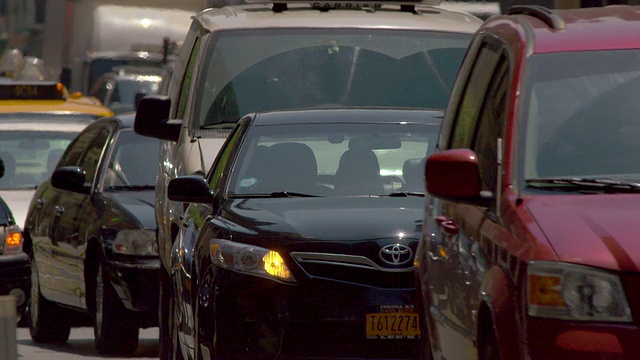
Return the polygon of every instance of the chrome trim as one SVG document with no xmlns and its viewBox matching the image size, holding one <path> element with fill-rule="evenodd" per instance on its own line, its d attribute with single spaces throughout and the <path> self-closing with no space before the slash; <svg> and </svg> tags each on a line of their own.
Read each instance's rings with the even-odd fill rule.
<svg viewBox="0 0 640 360">
<path fill-rule="evenodd" d="M 409 272 L 414 271 L 415 267 L 413 266 L 406 268 L 385 268 L 380 266 L 368 258 L 363 256 L 360 256 L 341 254 L 307 252 L 291 252 L 290 254 L 298 263 L 309 263 L 333 265 L 359 268 L 375 270 L 387 272 Z"/>
</svg>

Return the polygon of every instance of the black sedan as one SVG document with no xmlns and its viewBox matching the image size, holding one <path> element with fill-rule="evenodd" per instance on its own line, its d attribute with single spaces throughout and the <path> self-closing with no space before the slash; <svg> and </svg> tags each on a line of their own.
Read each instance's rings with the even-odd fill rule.
<svg viewBox="0 0 640 360">
<path fill-rule="evenodd" d="M 171 200 L 190 203 L 173 251 L 171 326 L 174 350 L 178 359 L 334 358 L 411 359 L 420 357 L 421 345 L 426 338 L 418 317 L 413 274 L 413 256 L 422 233 L 424 194 L 424 159 L 435 144 L 442 113 L 438 111 L 387 109 L 345 109 L 272 111 L 249 115 L 239 122 L 224 145 L 206 178 L 195 175 L 176 178 L 169 183 L 168 192 Z"/>
<path fill-rule="evenodd" d="M 158 292 L 157 288 L 159 263 L 155 233 L 154 190 L 160 141 L 140 136 L 133 132 L 133 115 L 100 119 L 86 127 L 67 147 L 49 180 L 45 181 L 37 190 L 31 202 L 24 231 L 25 245 L 32 262 L 30 320 L 30 335 L 35 342 L 67 342 L 71 326 L 85 325 L 86 319 L 93 321 L 96 349 L 102 354 L 130 354 L 137 349 L 139 328 L 157 326 Z"/>
<path fill-rule="evenodd" d="M 23 250 L 23 240 L 22 233 L 10 209 L 4 200 L 0 197 L 0 296 L 11 295 L 15 297 L 17 320 L 21 320 L 27 309 L 30 279 L 30 265 L 28 256 Z M 0 158 L 0 179 L 4 174 L 4 162 Z"/>
</svg>

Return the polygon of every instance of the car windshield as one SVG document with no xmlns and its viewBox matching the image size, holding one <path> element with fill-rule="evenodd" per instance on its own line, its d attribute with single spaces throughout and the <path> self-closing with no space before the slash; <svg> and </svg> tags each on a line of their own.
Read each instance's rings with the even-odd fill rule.
<svg viewBox="0 0 640 360">
<path fill-rule="evenodd" d="M 423 171 L 425 157 L 435 145 L 439 125 L 415 124 L 374 124 L 370 123 L 324 124 L 308 124 L 259 126 L 252 129 L 252 135 L 245 141 L 236 163 L 228 190 L 231 196 L 280 196 L 289 194 L 295 196 L 336 196 L 397 195 L 402 196 L 423 195 L 425 190 Z"/>
<path fill-rule="evenodd" d="M 7 190 L 34 188 L 50 176 L 67 146 L 80 131 L 44 131 L 40 130 L 22 131 L 12 131 L 2 130 L 0 134 L 0 158 L 4 161 L 5 173 L 0 180 L 0 189 Z"/>
<path fill-rule="evenodd" d="M 443 109 L 446 105 L 456 73 L 470 40 L 470 34 L 380 29 L 284 29 L 218 31 L 209 42 L 202 72 L 196 110 L 201 128 L 212 128 L 219 124 L 234 123 L 243 115 L 258 111 L 329 106 L 378 106 Z"/>
<path fill-rule="evenodd" d="M 521 114 L 526 125 L 521 135 L 525 148 L 524 179 L 565 178 L 586 178 L 613 179 L 640 182 L 640 102 L 637 98 L 640 93 L 640 50 L 623 50 L 618 51 L 592 51 L 534 55 L 531 59 L 527 90 L 523 98 L 528 100 Z"/>
<path fill-rule="evenodd" d="M 140 75 L 126 79 L 120 79 L 116 81 L 109 98 L 107 102 L 112 110 L 116 113 L 120 113 L 128 111 L 135 111 L 136 97 L 138 93 L 149 95 L 155 94 L 157 92 L 161 78 L 156 75 Z"/>
<path fill-rule="evenodd" d="M 140 136 L 136 134 L 131 130 L 124 130 L 118 135 L 115 146 L 107 162 L 107 166 L 104 177 L 104 191 L 135 190 L 154 189 L 158 164 L 160 141 L 154 138 Z"/>
</svg>

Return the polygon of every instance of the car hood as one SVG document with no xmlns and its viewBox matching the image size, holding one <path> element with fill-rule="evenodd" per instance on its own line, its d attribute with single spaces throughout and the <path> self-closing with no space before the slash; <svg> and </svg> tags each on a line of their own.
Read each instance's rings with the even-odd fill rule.
<svg viewBox="0 0 640 360">
<path fill-rule="evenodd" d="M 13 215 L 17 224 L 19 225 L 21 229 L 24 229 L 25 222 L 27 213 L 30 205 L 31 200 L 35 192 L 35 189 L 29 189 L 27 190 L 4 190 L 0 191 L 0 197 L 2 197 L 7 204 Z"/>
<path fill-rule="evenodd" d="M 640 264 L 640 222 L 637 217 L 640 212 L 640 196 L 624 194 L 596 194 L 590 195 L 545 196 L 537 197 L 528 202 L 528 208 L 555 251 L 560 261 L 587 265 L 620 271 L 637 271 Z"/>
<path fill-rule="evenodd" d="M 323 198 L 244 199 L 231 201 L 225 208 L 236 224 L 253 233 L 265 234 L 269 233 L 281 239 L 286 238 L 296 241 L 357 241 L 374 239 L 405 238 L 417 241 L 422 230 L 423 208 L 424 198 L 416 197 L 410 198 L 370 197 L 327 197 Z"/>
<path fill-rule="evenodd" d="M 156 229 L 155 212 L 154 208 L 155 204 L 155 190 L 147 190 L 145 191 L 132 191 L 110 192 L 105 192 L 104 196 L 115 203 L 119 204 L 125 211 L 127 211 L 138 220 L 143 228 L 150 229 Z"/>
</svg>

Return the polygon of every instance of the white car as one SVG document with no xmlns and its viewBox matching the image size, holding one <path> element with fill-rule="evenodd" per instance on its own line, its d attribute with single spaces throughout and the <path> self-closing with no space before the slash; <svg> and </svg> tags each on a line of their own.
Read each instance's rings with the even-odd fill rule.
<svg viewBox="0 0 640 360">
<path fill-rule="evenodd" d="M 186 206 L 182 203 L 168 201 L 167 186 L 170 180 L 182 175 L 205 174 L 232 128 L 243 115 L 254 112 L 295 108 L 348 107 L 364 106 L 427 109 L 445 109 L 456 74 L 472 35 L 482 23 L 480 19 L 467 13 L 440 8 L 440 0 L 428 0 L 424 2 L 302 1 L 265 2 L 208 9 L 195 16 L 177 59 L 166 96 L 146 96 L 138 104 L 135 129 L 140 134 L 165 140 L 161 147 L 156 192 L 156 219 L 158 227 L 158 249 L 165 271 L 161 271 L 160 324 L 160 350 L 162 359 L 183 355 L 188 358 L 194 355 L 175 350 L 175 338 L 185 334 L 172 333 L 170 308 L 171 288 L 169 279 L 171 250 Z"/>
<path fill-rule="evenodd" d="M 0 180 L 0 195 L 10 208 L 20 229 L 24 229 L 24 223 L 32 197 L 40 183 L 50 176 L 67 145 L 92 121 L 82 118 L 66 117 L 59 114 L 24 114 L 0 114 L 0 159 L 4 161 L 5 173 Z"/>
</svg>

